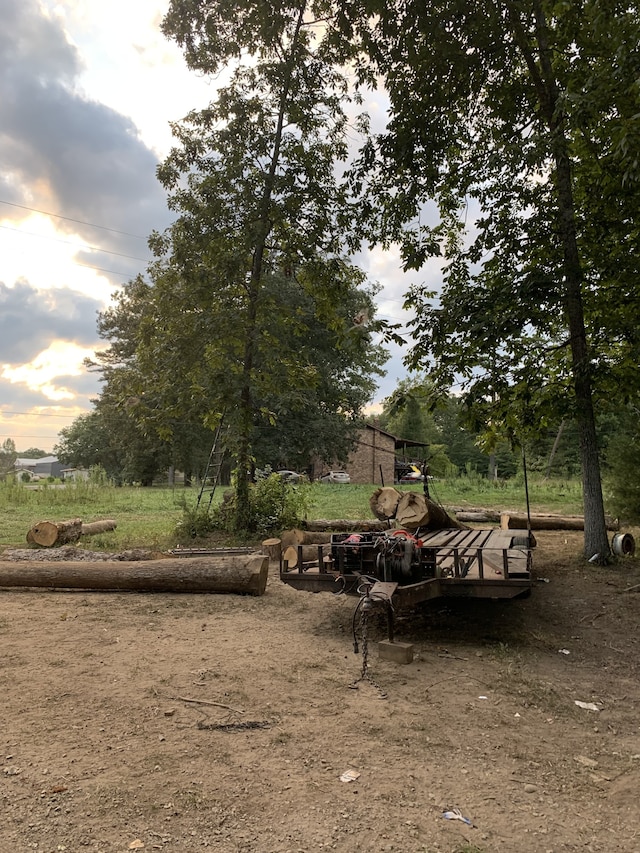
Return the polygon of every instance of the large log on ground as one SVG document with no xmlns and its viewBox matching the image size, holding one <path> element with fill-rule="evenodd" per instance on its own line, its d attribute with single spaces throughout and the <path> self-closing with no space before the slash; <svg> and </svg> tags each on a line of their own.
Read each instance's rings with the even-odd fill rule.
<svg viewBox="0 0 640 853">
<path fill-rule="evenodd" d="M 354 531 L 371 532 L 389 530 L 390 524 L 377 519 L 356 520 L 348 519 L 319 519 L 305 522 L 305 526 L 308 531 L 319 532 L 317 531 L 350 532 Z"/>
<path fill-rule="evenodd" d="M 501 514 L 499 511 L 489 510 L 452 510 L 449 507 L 448 512 L 455 511 L 455 516 L 459 522 L 476 523 L 493 523 L 500 522 Z"/>
<path fill-rule="evenodd" d="M 75 519 L 59 522 L 43 521 L 39 521 L 31 527 L 27 535 L 27 541 L 33 544 L 37 544 L 43 547 L 50 547 L 54 545 L 61 545 L 78 541 L 82 532 L 82 521 L 79 517 Z"/>
<path fill-rule="evenodd" d="M 381 520 L 387 520 L 395 517 L 399 501 L 403 494 L 393 487 L 380 487 L 372 495 L 369 502 L 371 509 L 375 516 Z"/>
<path fill-rule="evenodd" d="M 531 514 L 530 519 L 531 530 L 584 530 L 584 518 L 580 516 L 568 516 L 537 514 Z M 501 514 L 500 525 L 502 529 L 526 529 L 528 525 L 528 519 L 526 514 L 505 512 Z M 606 519 L 607 530 L 615 531 L 619 530 L 619 521 L 615 519 Z"/>
<path fill-rule="evenodd" d="M 299 565 L 299 555 L 301 550 L 303 563 L 318 561 L 319 555 L 323 558 L 331 553 L 331 546 L 326 544 L 314 545 L 290 546 L 283 551 L 283 561 L 287 562 L 290 569 Z"/>
<path fill-rule="evenodd" d="M 128 590 L 156 592 L 214 593 L 234 593 L 258 596 L 264 594 L 268 575 L 269 559 L 265 554 L 236 555 L 172 558 L 142 561 L 92 562 L 59 561 L 55 562 L 32 561 L 18 562 L 0 561 L 0 587 L 36 587 L 105 590 Z"/>
<path fill-rule="evenodd" d="M 78 541 L 81 536 L 98 534 L 114 530 L 118 527 L 116 521 L 111 519 L 98 520 L 90 523 L 85 523 L 79 518 L 58 522 L 40 521 L 33 525 L 27 533 L 27 542 L 44 547 L 60 546 Z"/>
<path fill-rule="evenodd" d="M 396 512 L 396 524 L 400 527 L 409 529 L 424 528 L 435 530 L 452 528 L 467 529 L 465 525 L 450 516 L 443 507 L 437 504 L 422 494 L 414 492 L 405 492 L 400 498 Z"/>
<path fill-rule="evenodd" d="M 292 544 L 296 547 L 299 545 L 325 545 L 331 541 L 331 533 L 321 530 L 311 530 L 313 529 L 303 530 L 295 527 L 290 530 L 283 530 L 280 536 L 282 543 L 282 548 L 289 548 Z"/>
<path fill-rule="evenodd" d="M 117 522 L 112 519 L 105 519 L 82 524 L 81 531 L 81 535 L 84 536 L 96 535 L 101 533 L 113 531 L 117 528 Z"/>
</svg>

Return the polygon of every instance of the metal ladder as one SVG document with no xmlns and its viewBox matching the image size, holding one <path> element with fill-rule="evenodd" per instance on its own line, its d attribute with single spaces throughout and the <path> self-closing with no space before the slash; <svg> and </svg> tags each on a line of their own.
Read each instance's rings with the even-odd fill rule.
<svg viewBox="0 0 640 853">
<path fill-rule="evenodd" d="M 205 494 L 209 495 L 207 509 L 210 508 L 216 488 L 218 485 L 225 453 L 224 438 L 227 431 L 227 426 L 225 425 L 223 430 L 224 419 L 223 415 L 216 429 L 213 444 L 209 456 L 203 477 L 201 487 L 197 501 L 196 509 L 199 509 L 200 505 Z M 211 478 L 211 484 L 207 484 Z"/>
</svg>

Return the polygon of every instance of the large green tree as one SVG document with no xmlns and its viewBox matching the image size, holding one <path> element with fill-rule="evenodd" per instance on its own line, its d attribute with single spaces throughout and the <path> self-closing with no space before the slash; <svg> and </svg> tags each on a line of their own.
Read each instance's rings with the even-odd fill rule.
<svg viewBox="0 0 640 853">
<path fill-rule="evenodd" d="M 372 333 L 383 328 L 373 318 L 373 293 L 361 272 L 347 261 L 354 216 L 344 184 L 338 178 L 340 162 L 346 160 L 349 143 L 349 84 L 335 64 L 322 19 L 325 3 L 172 0 L 161 28 L 183 48 L 188 65 L 197 72 L 227 79 L 208 108 L 191 114 L 172 127 L 177 143 L 157 172 L 177 219 L 164 234 L 155 234 L 150 242 L 158 260 L 149 269 L 151 284 L 133 282 L 113 309 L 101 317 L 104 337 L 123 339 L 121 348 L 103 357 L 112 399 L 131 399 L 130 410 L 146 430 L 154 429 L 167 438 L 176 434 L 178 422 L 196 417 L 212 429 L 225 418 L 227 443 L 237 462 L 237 528 L 247 526 L 249 474 L 259 452 L 283 455 L 282 446 L 290 446 L 289 463 L 313 451 L 332 457 L 346 445 L 360 409 L 374 390 L 372 378 L 380 369 L 384 353 L 372 343 Z"/>
<path fill-rule="evenodd" d="M 391 102 L 388 130 L 364 149 L 355 183 L 370 199 L 364 210 L 373 240 L 401 241 L 406 268 L 419 268 L 430 255 L 445 256 L 444 288 L 438 299 L 418 285 L 406 297 L 416 315 L 411 365 L 430 368 L 431 380 L 449 386 L 459 381 L 490 432 L 500 431 L 521 442 L 553 420 L 572 415 L 578 427 L 583 483 L 586 555 L 609 554 L 601 484 L 595 410 L 617 375 L 636 383 L 631 367 L 637 364 L 639 298 L 634 288 L 639 257 L 634 245 L 639 197 L 637 143 L 640 126 L 639 4 L 606 0 L 497 0 L 445 0 L 393 2 L 367 1 L 343 3 L 341 31 L 382 78 Z M 425 203 L 436 200 L 440 222 L 430 228 Z"/>
</svg>

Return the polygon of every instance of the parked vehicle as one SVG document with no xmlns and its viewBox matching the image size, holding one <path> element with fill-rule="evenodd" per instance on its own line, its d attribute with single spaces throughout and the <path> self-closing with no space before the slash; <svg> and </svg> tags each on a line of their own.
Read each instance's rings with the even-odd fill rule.
<svg viewBox="0 0 640 853">
<path fill-rule="evenodd" d="M 346 484 L 350 483 L 350 475 L 343 471 L 331 471 L 321 476 L 320 479 L 323 482 L 333 483 Z"/>
<path fill-rule="evenodd" d="M 398 483 L 416 483 L 424 481 L 424 476 L 416 464 L 410 464 L 401 472 L 399 472 L 400 475 L 398 479 Z"/>
<path fill-rule="evenodd" d="M 304 479 L 305 475 L 299 473 L 291 470 L 280 470 L 276 473 L 284 480 L 291 483 L 297 483 Z"/>
</svg>

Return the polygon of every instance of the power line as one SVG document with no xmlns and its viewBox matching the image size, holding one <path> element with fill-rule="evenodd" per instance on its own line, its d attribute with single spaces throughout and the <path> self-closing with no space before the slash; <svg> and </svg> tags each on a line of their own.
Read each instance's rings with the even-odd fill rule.
<svg viewBox="0 0 640 853">
<path fill-rule="evenodd" d="M 77 417 L 76 415 L 41 412 L 20 412 L 5 410 L 0 410 L 0 416 L 4 415 L 19 416 L 41 417 L 68 418 L 73 418 Z"/>
<path fill-rule="evenodd" d="M 90 250 L 113 255 L 124 258 L 140 261 L 146 263 L 150 263 L 152 259 L 147 258 L 145 259 L 105 249 L 87 244 L 83 246 L 77 246 L 72 241 L 61 238 L 36 233 L 0 224 L 0 228 L 33 237 L 51 240 L 75 247 L 78 251 L 83 250 Z"/>
<path fill-rule="evenodd" d="M 78 224 L 81 224 L 118 234 L 131 237 L 138 239 L 147 240 L 147 236 L 142 236 L 92 223 L 37 209 L 23 205 L 7 201 L 0 199 L 0 203 L 27 211 L 39 213 L 48 216 L 53 217 Z"/>
</svg>

